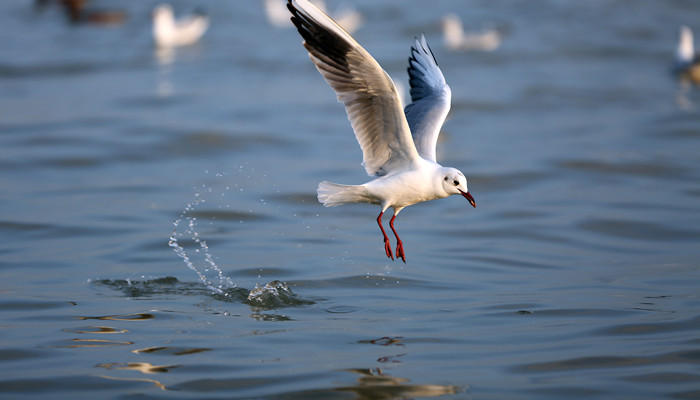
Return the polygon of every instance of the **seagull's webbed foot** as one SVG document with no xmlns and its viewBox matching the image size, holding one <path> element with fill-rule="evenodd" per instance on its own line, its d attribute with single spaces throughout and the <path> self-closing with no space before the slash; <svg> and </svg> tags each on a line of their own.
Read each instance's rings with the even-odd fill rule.
<svg viewBox="0 0 700 400">
<path fill-rule="evenodd" d="M 405 264 L 406 262 L 405 256 L 403 248 L 403 244 L 396 231 L 394 227 L 394 221 L 396 217 L 396 214 L 394 214 L 391 219 L 390 222 L 390 226 L 397 240 L 396 257 L 398 259 L 400 258 Z"/>
<path fill-rule="evenodd" d="M 402 259 L 403 262 L 406 263 L 405 254 L 403 249 L 403 245 L 401 241 L 399 240 L 397 244 L 396 253 L 396 258 L 399 259 L 399 258 Z"/>
<path fill-rule="evenodd" d="M 381 219 L 383 215 L 383 211 L 382 211 L 377 218 L 377 222 L 383 235 L 383 237 L 385 249 L 386 254 L 388 258 L 394 259 L 391 248 L 390 241 L 384 230 L 383 226 L 382 225 Z"/>
<path fill-rule="evenodd" d="M 385 249 L 386 254 L 388 258 L 394 259 L 391 248 L 390 242 L 388 237 L 385 237 L 384 243 Z M 398 258 L 398 254 L 397 252 L 397 256 Z"/>
</svg>

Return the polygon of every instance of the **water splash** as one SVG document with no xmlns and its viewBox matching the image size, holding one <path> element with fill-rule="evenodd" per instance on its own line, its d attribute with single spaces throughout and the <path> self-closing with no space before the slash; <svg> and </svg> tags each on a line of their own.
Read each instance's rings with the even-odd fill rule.
<svg viewBox="0 0 700 400">
<path fill-rule="evenodd" d="M 247 300 L 251 302 L 257 302 L 262 303 L 266 302 L 270 298 L 278 298 L 282 295 L 287 296 L 292 296 L 293 294 L 290 288 L 283 282 L 277 281 L 273 281 L 261 287 L 258 283 L 255 287 L 249 294 Z"/>
<path fill-rule="evenodd" d="M 303 299 L 294 294 L 286 283 L 275 280 L 262 286 L 257 283 L 255 287 L 248 295 L 246 303 L 252 306 L 271 309 L 282 307 L 299 306 L 316 303 L 310 300 Z"/>
<path fill-rule="evenodd" d="M 225 301 L 239 301 L 257 309 L 269 310 L 284 307 L 302 306 L 316 303 L 311 300 L 301 298 L 292 292 L 286 283 L 274 280 L 262 286 L 258 284 L 251 290 L 240 288 L 226 275 L 216 263 L 214 258 L 206 241 L 200 236 L 197 216 L 212 214 L 200 209 L 208 199 L 212 201 L 209 207 L 215 206 L 219 209 L 229 208 L 229 204 L 224 200 L 225 194 L 235 189 L 242 192 L 246 182 L 232 183 L 212 185 L 204 184 L 195 188 L 194 200 L 188 203 L 178 218 L 173 222 L 174 228 L 169 240 L 168 244 L 183 261 L 191 271 L 195 273 L 200 281 L 215 298 Z M 265 180 L 265 175 L 260 176 L 251 174 L 245 175 L 245 179 L 253 180 L 257 183 Z M 251 206 L 269 208 L 267 201 L 260 197 L 258 204 Z M 215 173 L 216 182 L 224 178 L 228 178 L 227 173 Z M 236 173 L 245 173 L 244 168 L 242 164 Z M 262 267 L 258 279 L 262 278 Z M 251 208 L 249 212 L 254 213 Z"/>
<path fill-rule="evenodd" d="M 205 199 L 201 198 L 197 192 L 195 201 L 188 203 L 178 219 L 172 222 L 175 227 L 168 243 L 178 256 L 182 258 L 187 267 L 197 274 L 198 278 L 204 285 L 215 293 L 227 297 L 230 295 L 228 290 L 236 288 L 236 284 L 228 277 L 224 273 L 215 262 L 213 257 L 205 240 L 201 238 L 197 230 L 197 218 L 191 214 L 197 206 L 205 202 Z M 203 267 L 199 268 L 188 254 L 184 247 L 177 241 L 184 237 L 188 237 L 195 245 L 195 253 L 199 254 L 203 254 Z M 185 229 L 178 233 L 178 228 L 184 223 Z"/>
</svg>

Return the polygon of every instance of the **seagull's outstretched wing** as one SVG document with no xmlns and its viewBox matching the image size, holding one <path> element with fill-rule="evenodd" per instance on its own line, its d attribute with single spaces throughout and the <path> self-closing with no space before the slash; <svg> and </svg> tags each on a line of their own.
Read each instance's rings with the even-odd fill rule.
<svg viewBox="0 0 700 400">
<path fill-rule="evenodd" d="M 304 39 L 304 44 L 313 63 L 344 105 L 356 137 L 363 151 L 363 164 L 369 176 L 380 176 L 419 160 L 419 155 L 414 144 L 402 107 L 401 100 L 391 79 L 370 54 L 330 18 L 306 0 L 288 0 L 288 8 L 293 14 L 292 21 Z"/>
<path fill-rule="evenodd" d="M 436 144 L 441 128 L 450 109 L 451 91 L 423 35 L 420 39 L 416 38 L 411 50 L 408 71 L 412 103 L 405 107 L 405 115 L 411 130 L 416 148 L 421 157 L 431 160 L 436 162 Z"/>
</svg>

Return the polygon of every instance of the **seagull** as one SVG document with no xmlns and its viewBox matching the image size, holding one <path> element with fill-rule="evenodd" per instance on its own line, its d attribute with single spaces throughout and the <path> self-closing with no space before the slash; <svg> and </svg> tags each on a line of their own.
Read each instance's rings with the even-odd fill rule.
<svg viewBox="0 0 700 400">
<path fill-rule="evenodd" d="M 127 17 L 127 13 L 123 10 L 115 9 L 96 9 L 87 7 L 87 0 L 61 0 L 60 3 L 63 7 L 71 23 L 89 23 L 99 25 L 119 25 L 124 23 Z M 36 3 L 41 5 L 41 1 Z"/>
<path fill-rule="evenodd" d="M 498 48 L 501 42 L 501 33 L 496 29 L 491 29 L 485 30 L 479 33 L 464 33 L 462 23 L 459 17 L 454 14 L 447 14 L 442 21 L 444 40 L 447 47 L 452 50 L 459 50 L 466 51 L 471 50 L 492 51 Z"/>
<path fill-rule="evenodd" d="M 208 29 L 209 25 L 209 20 L 207 16 L 201 13 L 197 13 L 175 20 L 173 10 L 169 4 L 161 4 L 156 7 L 153 12 L 153 34 L 156 45 L 160 47 L 172 47 L 189 45 L 198 41 Z"/>
<path fill-rule="evenodd" d="M 690 81 L 697 84 L 700 84 L 700 57 L 695 53 L 693 35 L 692 30 L 686 26 L 680 26 L 679 40 L 675 55 L 674 64 L 674 72 L 682 81 Z"/>
<path fill-rule="evenodd" d="M 412 103 L 404 109 L 399 95 L 391 79 L 372 56 L 333 20 L 306 0 L 288 0 L 288 8 L 292 14 L 292 21 L 301 35 L 311 60 L 326 81 L 336 93 L 339 101 L 344 104 L 350 122 L 363 153 L 363 165 L 367 173 L 375 179 L 360 185 L 344 185 L 323 181 L 317 186 L 318 201 L 327 207 L 349 203 L 362 202 L 380 205 L 381 210 L 376 220 L 382 233 L 387 257 L 394 259 L 389 238 L 382 224 L 382 216 L 389 207 L 394 208 L 390 226 L 397 240 L 396 257 L 406 262 L 403 244 L 394 227 L 394 219 L 403 208 L 420 202 L 442 198 L 457 194 L 465 197 L 472 206 L 476 207 L 475 200 L 468 190 L 465 175 L 455 168 L 442 167 L 436 160 L 436 142 L 442 125 L 450 108 L 451 92 L 424 36 L 415 39 L 411 51 L 408 70 Z"/>
</svg>

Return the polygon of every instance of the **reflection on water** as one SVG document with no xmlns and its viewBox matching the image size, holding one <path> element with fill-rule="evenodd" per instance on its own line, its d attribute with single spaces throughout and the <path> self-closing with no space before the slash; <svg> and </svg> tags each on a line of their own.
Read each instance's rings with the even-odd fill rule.
<svg viewBox="0 0 700 400">
<path fill-rule="evenodd" d="M 83 334 L 117 334 L 130 332 L 126 329 L 120 329 L 111 327 L 101 326 L 89 326 L 87 327 L 73 328 L 63 329 L 63 331 L 68 332 Z"/>
<path fill-rule="evenodd" d="M 468 388 L 449 385 L 431 385 L 411 384 L 409 379 L 391 376 L 378 368 L 369 368 L 367 369 L 348 369 L 337 372 L 356 374 L 357 378 L 355 384 L 347 385 L 340 385 L 330 388 L 291 391 L 278 395 L 288 399 L 339 398 L 348 398 L 339 394 L 352 394 L 352 399 L 364 400 L 375 399 L 399 399 L 433 397 L 462 393 Z M 212 391 L 234 393 L 236 394 L 249 391 L 251 387 L 262 386 L 269 387 L 279 383 L 276 379 L 272 378 L 255 379 L 249 380 L 237 378 L 225 378 L 221 379 L 206 379 L 187 381 L 168 388 L 172 390 L 195 393 L 206 393 Z M 273 394 L 269 398 L 276 398 L 279 396 Z M 346 378 L 342 374 L 340 378 Z"/>
<path fill-rule="evenodd" d="M 420 385 L 410 384 L 410 379 L 395 377 L 385 374 L 382 369 L 376 368 L 369 369 L 349 369 L 345 371 L 354 373 L 358 375 L 357 381 L 357 385 L 349 386 L 343 386 L 332 389 L 335 392 L 348 392 L 353 393 L 357 396 L 356 399 L 397 399 L 419 397 L 435 397 L 458 393 L 467 389 L 449 385 Z"/>
<path fill-rule="evenodd" d="M 54 347 L 58 348 L 62 347 L 69 348 L 84 348 L 99 347 L 118 346 L 131 345 L 135 342 L 127 341 L 120 341 L 100 339 L 72 339 L 56 344 L 51 345 L 48 347 Z"/>
<path fill-rule="evenodd" d="M 132 350 L 132 353 L 139 354 L 146 354 L 155 353 L 167 355 L 173 355 L 177 356 L 184 355 L 194 354 L 207 351 L 211 351 L 213 349 L 205 348 L 188 348 L 166 347 L 151 347 L 148 348 Z"/>
<path fill-rule="evenodd" d="M 146 374 L 166 373 L 175 368 L 181 367 L 183 365 L 155 365 L 148 363 L 102 363 L 97 365 L 94 367 L 101 368 L 109 369 L 128 370 L 134 370 Z"/>
<path fill-rule="evenodd" d="M 155 318 L 154 314 L 146 313 L 137 313 L 133 314 L 116 315 L 102 316 L 85 316 L 75 317 L 81 320 L 102 320 L 125 321 L 132 321 L 130 322 L 139 321 L 144 321 L 149 320 Z"/>
<path fill-rule="evenodd" d="M 143 382 L 150 383 L 154 385 L 158 388 L 162 390 L 169 390 L 166 386 L 160 382 L 156 380 L 143 378 L 125 378 L 115 377 L 103 375 L 97 375 L 101 378 L 117 381 L 139 382 Z"/>
<path fill-rule="evenodd" d="M 403 342 L 403 337 L 383 337 L 378 339 L 366 340 L 359 341 L 358 343 L 367 343 L 374 344 L 382 346 L 392 346 L 390 345 L 399 346 L 406 346 Z"/>
<path fill-rule="evenodd" d="M 172 64 L 175 58 L 175 48 L 168 46 L 163 47 L 159 46 L 154 48 L 154 53 L 158 66 L 156 78 L 156 95 L 160 98 L 168 98 L 174 95 L 175 87 L 172 78 Z"/>
<path fill-rule="evenodd" d="M 292 398 L 308 398 L 305 396 L 322 396 L 334 393 L 353 393 L 356 399 L 395 399 L 413 397 L 435 397 L 462 392 L 467 388 L 450 385 L 428 385 L 410 384 L 411 380 L 390 375 L 380 368 L 343 370 L 359 375 L 356 385 L 340 385 L 331 389 L 313 389 L 291 394 Z M 275 281 L 262 286 L 257 286 L 245 297 L 239 296 L 238 301 L 249 304 L 254 313 L 250 316 L 259 321 L 284 322 L 292 319 L 273 311 L 281 307 L 297 307 L 315 304 L 315 302 L 298 298 L 285 283 Z M 215 297 L 219 295 L 203 289 L 202 285 L 183 284 L 174 278 L 162 278 L 145 281 L 115 281 L 103 280 L 94 283 L 122 291 L 125 284 L 131 288 L 127 293 L 145 296 L 164 295 L 176 292 L 191 296 L 208 296 Z M 187 364 L 157 364 L 145 362 L 107 362 L 100 363 L 94 366 L 110 370 L 137 371 L 146 374 L 168 373 Z M 134 354 L 146 356 L 188 356 L 214 350 L 210 348 L 195 348 L 160 346 L 130 350 Z M 359 344 L 369 344 L 385 347 L 394 346 L 405 349 L 404 337 L 387 337 L 358 341 Z M 142 313 L 129 315 L 114 315 L 102 317 L 81 317 L 81 319 L 93 319 L 123 321 L 155 320 L 155 315 Z M 397 365 L 408 353 L 382 355 L 375 361 L 382 364 Z M 69 332 L 88 333 L 118 332 L 116 329 L 105 327 L 92 327 L 88 329 L 78 328 L 64 330 Z M 178 384 L 176 390 L 200 391 L 205 389 L 196 382 Z M 249 333 L 254 336 L 274 335 L 285 332 L 285 330 L 269 330 L 264 332 L 254 331 Z M 224 381 L 213 382 L 209 380 L 206 386 L 224 387 L 230 384 Z M 109 379 L 128 380 L 137 382 L 145 380 L 107 376 L 101 376 Z M 158 381 L 146 380 L 165 390 L 169 390 L 164 384 Z M 99 342 L 107 346 L 107 341 L 84 340 L 83 342 L 92 343 Z M 123 329 L 117 333 L 129 334 L 129 330 Z M 238 384 L 236 380 L 229 383 L 234 386 Z M 233 296 L 219 298 L 231 300 Z M 124 344 L 134 344 L 134 342 L 124 342 Z"/>
</svg>

